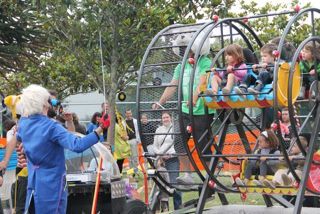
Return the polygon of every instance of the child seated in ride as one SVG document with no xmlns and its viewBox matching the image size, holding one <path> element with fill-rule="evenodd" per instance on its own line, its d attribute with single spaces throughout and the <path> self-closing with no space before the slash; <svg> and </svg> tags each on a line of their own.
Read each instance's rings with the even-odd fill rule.
<svg viewBox="0 0 320 214">
<path fill-rule="evenodd" d="M 207 89 L 206 94 L 213 95 L 217 95 L 218 93 L 218 88 L 223 86 L 222 90 L 222 94 L 230 94 L 231 90 L 232 90 L 233 86 L 241 82 L 247 73 L 247 67 L 245 63 L 244 62 L 244 58 L 243 51 L 242 47 L 237 44 L 231 44 L 226 47 L 224 53 L 225 58 L 227 65 L 226 69 L 222 72 L 218 72 L 216 68 L 211 68 L 211 70 L 214 74 L 214 75 L 211 82 L 212 91 Z M 215 97 L 212 98 L 215 99 Z"/>
<path fill-rule="evenodd" d="M 252 93 L 259 93 L 266 84 L 268 84 L 272 83 L 273 79 L 273 68 L 275 60 L 273 54 L 273 50 L 274 52 L 277 48 L 276 44 L 268 43 L 263 46 L 260 51 L 261 52 L 261 56 L 262 64 L 260 65 L 254 64 L 252 67 L 253 71 L 257 74 L 249 73 L 247 74 L 241 83 L 240 86 L 234 88 L 234 89 L 237 94 L 241 94 L 244 96 L 243 94 L 247 93 L 248 91 Z M 255 85 L 254 88 L 247 88 L 251 85 Z M 258 72 L 258 77 L 257 75 Z"/>
<path fill-rule="evenodd" d="M 277 185 L 278 186 L 291 186 L 296 182 L 295 178 L 288 168 L 283 168 L 285 169 L 281 169 L 277 170 L 273 178 L 272 182 L 264 182 L 265 185 L 272 189 L 275 189 Z M 289 152 L 289 159 L 292 163 L 295 169 L 295 172 L 300 179 L 302 175 L 302 173 L 303 168 L 305 161 L 301 158 L 305 157 L 303 156 L 301 151 L 297 144 L 298 143 L 294 143 L 290 151 Z M 305 150 L 307 149 L 310 136 L 307 134 L 301 134 L 299 137 L 300 143 L 301 141 L 302 146 Z"/>
<path fill-rule="evenodd" d="M 303 78 L 303 84 L 300 92 L 299 98 L 304 98 L 306 89 L 308 91 L 310 88 L 311 83 L 315 80 L 316 80 L 316 75 L 318 75 L 318 81 L 320 78 L 320 49 L 319 43 L 311 41 L 310 40 L 303 48 L 301 52 L 301 55 L 302 59 L 299 64 Z"/>
<path fill-rule="evenodd" d="M 247 164 L 245 168 L 244 176 L 244 180 L 242 180 L 238 177 L 234 180 L 238 186 L 246 186 L 249 180 L 253 174 L 259 170 L 258 177 L 259 180 L 253 180 L 253 183 L 259 186 L 261 186 L 263 182 L 267 181 L 266 177 L 268 174 L 272 174 L 276 171 L 279 162 L 278 157 L 276 158 L 259 156 L 254 158 L 248 158 Z M 279 155 L 280 151 L 278 150 L 279 142 L 277 137 L 272 130 L 267 130 L 262 132 L 258 138 L 258 149 L 253 153 L 259 155 Z"/>
</svg>

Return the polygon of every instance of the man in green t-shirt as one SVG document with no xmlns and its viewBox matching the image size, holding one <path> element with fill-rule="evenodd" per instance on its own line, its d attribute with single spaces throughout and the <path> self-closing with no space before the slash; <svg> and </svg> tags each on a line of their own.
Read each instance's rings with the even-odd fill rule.
<svg viewBox="0 0 320 214">
<path fill-rule="evenodd" d="M 194 79 L 193 90 L 193 115 L 195 126 L 193 129 L 194 138 L 198 141 L 203 133 L 208 129 L 209 125 L 213 120 L 214 112 L 216 112 L 212 109 L 209 109 L 209 113 L 207 116 L 205 113 L 205 108 L 203 99 L 197 99 L 200 92 L 200 85 L 206 84 L 206 71 L 210 70 L 211 60 L 205 55 L 199 57 L 198 61 L 195 63 L 196 67 Z M 192 71 L 194 65 L 190 64 L 187 62 L 185 66 L 183 75 L 182 92 L 182 115 L 185 126 L 191 125 L 189 114 L 189 106 L 188 102 L 190 94 L 189 91 L 189 85 L 191 77 Z M 161 97 L 158 103 L 153 104 L 153 109 L 157 109 L 165 103 L 176 93 L 177 87 L 167 87 Z M 181 63 L 175 68 L 173 77 L 169 85 L 174 85 L 178 86 L 181 73 Z M 184 176 L 177 177 L 177 182 L 186 184 L 190 184 L 194 183 L 193 177 L 190 172 L 186 172 Z M 186 153 L 184 145 L 181 144 L 188 142 L 183 142 L 181 136 L 177 134 L 177 138 L 175 141 L 175 149 L 177 153 Z M 187 171 L 191 171 L 190 162 L 187 156 L 184 155 L 179 157 L 180 162 Z M 210 137 L 209 131 L 201 142 L 200 148 L 201 152 L 205 146 L 209 141 Z M 211 154 L 210 147 L 203 153 L 207 154 Z M 194 57 L 193 51 L 190 51 L 190 57 Z M 186 132 L 187 127 L 182 127 L 183 130 L 181 130 Z M 180 130 L 175 130 L 176 133 Z"/>
</svg>

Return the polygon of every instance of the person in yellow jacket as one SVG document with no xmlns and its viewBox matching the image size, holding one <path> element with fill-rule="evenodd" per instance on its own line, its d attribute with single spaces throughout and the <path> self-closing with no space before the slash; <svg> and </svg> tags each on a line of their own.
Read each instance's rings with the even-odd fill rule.
<svg viewBox="0 0 320 214">
<path fill-rule="evenodd" d="M 114 156 L 117 161 L 117 164 L 119 168 L 120 173 L 122 173 L 123 165 L 125 158 L 129 158 L 131 154 L 131 150 L 128 141 L 129 138 L 125 128 L 122 124 L 121 114 L 120 116 L 117 112 L 115 128 L 115 135 L 114 152 Z"/>
</svg>

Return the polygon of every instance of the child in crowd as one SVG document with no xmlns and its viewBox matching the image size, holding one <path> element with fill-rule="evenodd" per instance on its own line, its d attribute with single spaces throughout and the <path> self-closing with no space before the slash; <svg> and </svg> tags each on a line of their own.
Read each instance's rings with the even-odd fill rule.
<svg viewBox="0 0 320 214">
<path fill-rule="evenodd" d="M 260 65 L 254 64 L 252 67 L 253 71 L 258 74 L 257 78 L 255 77 L 256 75 L 251 73 L 247 74 L 242 82 L 239 87 L 235 87 L 234 89 L 237 94 L 244 94 L 248 91 L 251 93 L 259 93 L 266 84 L 268 84 L 272 83 L 273 79 L 273 68 L 275 60 L 273 55 L 273 51 L 277 49 L 277 45 L 270 43 L 268 43 L 263 46 L 260 51 L 261 52 L 261 56 L 262 64 Z M 255 87 L 253 88 L 247 88 L 251 85 L 255 85 Z"/>
<path fill-rule="evenodd" d="M 277 170 L 272 181 L 273 182 L 264 182 L 264 184 L 272 189 L 276 189 L 274 188 L 279 185 L 284 186 L 289 186 L 293 185 L 296 180 L 295 179 L 292 173 L 287 174 L 289 170 L 288 168 L 284 168 L 286 169 L 281 169 Z M 289 158 L 291 163 L 292 161 L 295 169 L 295 171 L 299 178 L 301 178 L 304 164 L 305 161 L 302 159 L 296 159 L 298 158 L 302 158 L 304 157 L 301 152 L 296 142 L 294 144 L 289 152 Z M 307 149 L 310 136 L 306 134 L 304 136 L 302 133 L 299 137 L 299 139 L 304 149 Z"/>
<path fill-rule="evenodd" d="M 206 94 L 215 95 L 217 95 L 219 86 L 220 87 L 224 87 L 222 89 L 222 93 L 225 94 L 230 94 L 231 90 L 232 90 L 233 86 L 241 82 L 247 73 L 247 67 L 245 63 L 244 62 L 244 57 L 242 47 L 237 44 L 231 44 L 226 47 L 224 52 L 227 65 L 226 70 L 218 73 L 215 68 L 211 68 L 211 70 L 214 74 L 213 78 L 211 82 L 212 91 L 208 90 L 207 89 Z"/>
<path fill-rule="evenodd" d="M 316 75 L 318 75 L 318 81 L 320 78 L 320 49 L 319 43 L 310 41 L 304 47 L 301 52 L 301 54 L 302 60 L 301 60 L 299 65 L 300 65 L 301 72 L 303 75 L 303 83 L 299 97 L 300 98 L 304 98 L 305 92 L 305 91 L 310 89 L 310 86 L 313 81 L 316 80 Z"/>
<path fill-rule="evenodd" d="M 261 186 L 263 182 L 268 181 L 266 178 L 267 174 L 273 174 L 277 170 L 278 162 L 279 162 L 278 157 L 273 159 L 269 157 L 258 156 L 257 158 L 251 159 L 249 158 L 245 169 L 244 176 L 244 180 L 241 180 L 238 176 L 235 180 L 236 184 L 240 186 L 246 186 L 250 178 L 254 173 L 255 171 L 259 170 L 259 174 L 258 179 L 260 180 L 252 180 L 256 185 Z M 258 149 L 253 154 L 266 155 L 271 155 L 269 154 L 279 155 L 280 151 L 278 150 L 279 142 L 277 137 L 272 130 L 267 130 L 262 132 L 258 138 Z"/>
</svg>

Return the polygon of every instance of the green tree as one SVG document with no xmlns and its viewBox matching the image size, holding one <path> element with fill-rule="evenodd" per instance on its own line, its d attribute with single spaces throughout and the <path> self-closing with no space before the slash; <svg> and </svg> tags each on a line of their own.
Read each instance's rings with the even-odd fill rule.
<svg viewBox="0 0 320 214">
<path fill-rule="evenodd" d="M 16 75 L 22 74 L 27 63 L 31 62 L 37 64 L 41 63 L 40 56 L 47 50 L 46 41 L 46 33 L 42 29 L 41 24 L 36 12 L 36 8 L 31 4 L 27 3 L 24 1 L 11 2 L 7 1 L 1 1 L 0 6 L 0 74 L 2 78 L 0 80 L 0 91 L 6 94 L 9 92 L 18 92 L 21 86 L 21 82 L 16 79 Z"/>
<path fill-rule="evenodd" d="M 205 13 L 199 8 L 208 8 L 221 3 L 221 1 L 173 1 L 169 4 L 166 0 L 154 1 L 133 0 L 129 1 L 98 1 L 88 0 L 84 1 L 69 1 L 63 4 L 56 4 L 57 1 L 36 1 L 38 10 L 42 15 L 43 29 L 49 34 L 47 41 L 50 47 L 43 56 L 43 63 L 39 65 L 30 64 L 25 67 L 24 75 L 14 76 L 24 83 L 41 83 L 47 87 L 56 89 L 62 97 L 72 94 L 95 90 L 103 92 L 102 69 L 105 77 L 106 93 L 111 109 L 110 113 L 113 124 L 114 118 L 115 96 L 118 90 L 124 88 L 126 84 L 136 78 L 135 73 L 129 70 L 137 70 L 147 45 L 158 32 L 165 27 L 176 22 L 188 23 L 204 17 Z M 109 130 L 109 137 L 108 141 L 113 142 L 113 125 Z M 102 61 L 100 57 L 100 32 L 102 43 Z M 102 62 L 104 66 L 101 70 Z"/>
</svg>

